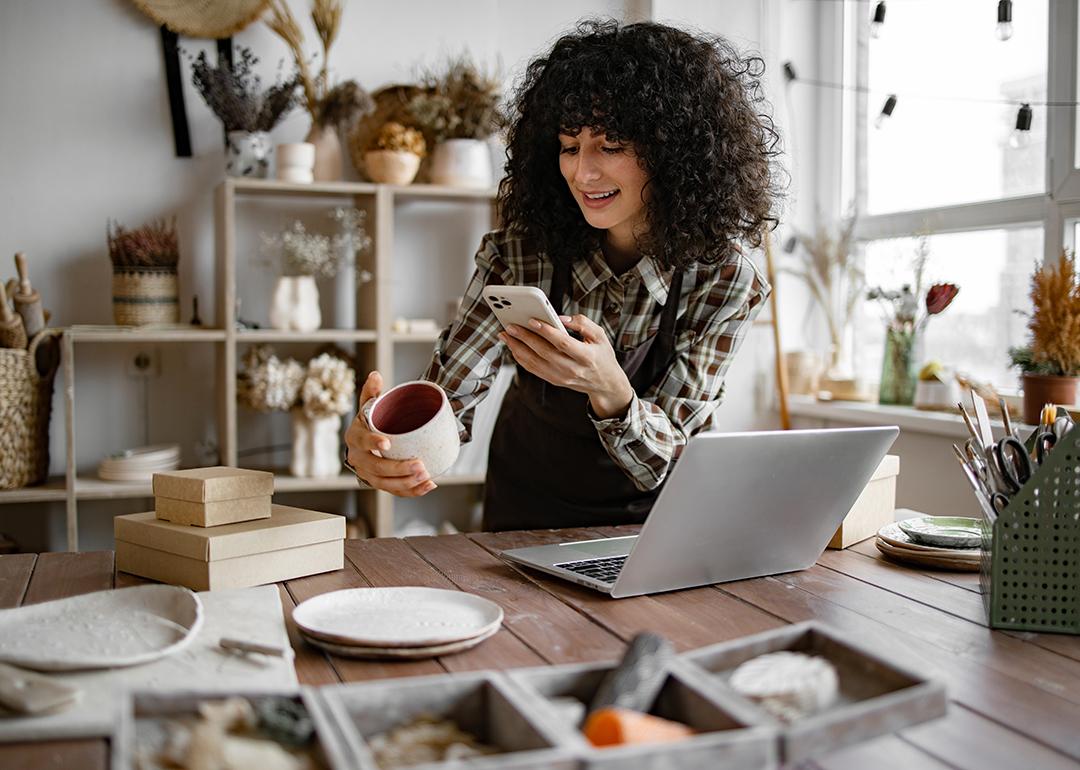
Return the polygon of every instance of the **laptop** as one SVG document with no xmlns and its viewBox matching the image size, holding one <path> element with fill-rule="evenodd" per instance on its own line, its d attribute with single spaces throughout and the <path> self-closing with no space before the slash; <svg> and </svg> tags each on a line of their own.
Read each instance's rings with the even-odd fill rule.
<svg viewBox="0 0 1080 770">
<path fill-rule="evenodd" d="M 689 440 L 638 535 L 505 550 L 501 554 L 509 560 L 621 598 L 808 569 L 816 562 L 900 431 L 896 426 L 834 429 L 697 434 Z"/>
</svg>

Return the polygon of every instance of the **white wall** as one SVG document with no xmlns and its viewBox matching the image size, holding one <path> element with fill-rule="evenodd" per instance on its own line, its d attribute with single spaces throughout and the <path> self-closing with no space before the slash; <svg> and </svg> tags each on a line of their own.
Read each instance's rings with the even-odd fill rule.
<svg viewBox="0 0 1080 770">
<path fill-rule="evenodd" d="M 176 214 L 181 236 L 181 287 L 183 318 L 188 319 L 192 295 L 198 294 L 204 322 L 213 323 L 213 189 L 222 176 L 221 126 L 189 85 L 190 69 L 184 64 L 185 93 L 195 157 L 175 158 L 158 29 L 124 0 L 5 0 L 0 6 L 0 260 L 20 250 L 29 254 L 34 279 L 57 325 L 111 322 L 110 269 L 105 246 L 105 222 L 111 217 L 133 226 L 155 217 Z M 785 58 L 814 61 L 814 4 L 788 0 L 697 2 L 674 0 L 551 0 L 541 4 L 520 0 L 471 0 L 464 2 L 361 3 L 355 0 L 346 6 L 342 33 L 330 59 L 335 76 L 356 78 L 368 89 L 412 79 L 416 66 L 468 49 L 478 61 L 500 65 L 510 84 L 526 62 L 583 15 L 671 19 L 729 36 L 739 44 L 762 51 L 773 73 Z M 98 345 L 78 348 L 77 404 L 78 464 L 91 470 L 104 454 L 145 442 L 180 441 L 186 463 L 198 462 L 195 442 L 216 437 L 212 348 L 158 345 L 163 375 L 144 383 L 123 373 L 134 347 Z M 404 265 L 436 262 L 464 276 L 484 224 L 482 212 L 463 218 L 423 209 L 403 215 L 398 245 Z M 732 370 L 719 424 L 728 429 L 770 426 L 772 343 L 766 326 L 754 328 Z M 13 532 L 27 549 L 62 548 L 63 510 L 56 505 L 0 506 L 0 531 Z M 83 549 L 111 547 L 111 515 L 138 509 L 144 502 L 79 505 Z M 273 80 L 279 60 L 290 61 L 284 45 L 259 23 L 236 35 L 235 42 L 255 49 L 266 80 Z M 237 242 L 253 253 L 259 228 L 274 229 L 284 214 L 254 211 Z M 63 408 L 57 387 L 51 441 L 53 473 L 63 470 Z M 308 118 L 298 110 L 273 132 L 274 141 L 298 141 L 307 132 Z M 287 441 L 285 421 L 267 422 L 240 447 Z M 803 99 L 798 146 L 811 149 L 817 141 L 811 102 Z M 801 311 L 782 317 L 786 337 L 802 333 Z M 333 509 L 340 495 L 312 497 L 311 506 Z M 182 46 L 195 54 L 212 43 L 182 38 Z M 399 363 L 399 370 L 422 366 L 423 353 Z M 782 130 L 787 118 L 780 99 L 773 96 Z M 297 17 L 305 16 L 306 2 L 290 0 Z M 435 233 L 410 226 L 415 222 L 438 225 Z M 0 261 L 0 277 L 13 273 L 13 264 Z M 270 280 L 249 264 L 251 281 Z M 245 304 L 243 315 L 258 317 L 264 312 Z M 314 32 L 305 17 L 305 32 L 314 51 Z M 806 214 L 805 199 L 795 211 Z M 405 299 L 402 313 L 413 310 Z"/>
</svg>

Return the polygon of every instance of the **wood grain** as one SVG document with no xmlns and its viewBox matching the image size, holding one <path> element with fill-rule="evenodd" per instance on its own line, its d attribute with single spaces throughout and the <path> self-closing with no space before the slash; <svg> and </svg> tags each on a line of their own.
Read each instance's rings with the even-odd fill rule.
<svg viewBox="0 0 1080 770">
<path fill-rule="evenodd" d="M 15 554 L 0 557 L 0 608 L 11 608 L 20 606 L 25 595 L 37 558 L 35 554 Z"/>
<path fill-rule="evenodd" d="M 38 557 L 23 603 L 30 604 L 73 596 L 113 588 L 114 568 L 113 552 L 108 551 L 78 553 L 74 552 L 58 552 L 42 553 Z"/>
</svg>

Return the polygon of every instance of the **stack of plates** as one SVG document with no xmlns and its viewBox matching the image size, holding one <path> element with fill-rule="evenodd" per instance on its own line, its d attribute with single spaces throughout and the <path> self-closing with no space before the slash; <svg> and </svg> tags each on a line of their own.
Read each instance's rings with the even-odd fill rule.
<svg viewBox="0 0 1080 770">
<path fill-rule="evenodd" d="M 485 598 L 458 591 L 421 587 L 382 587 L 340 590 L 320 595 L 303 602 L 294 609 L 293 618 L 304 639 L 311 644 L 333 654 L 348 657 L 380 659 L 417 659 L 457 653 L 473 647 L 497 632 L 503 619 L 502 608 Z"/>
<path fill-rule="evenodd" d="M 979 571 L 981 558 L 981 528 L 979 519 L 952 517 L 926 517 L 913 518 L 887 525 L 878 532 L 876 546 L 887 558 L 917 566 L 962 571 Z"/>
<path fill-rule="evenodd" d="M 99 478 L 109 481 L 150 481 L 154 473 L 165 472 L 178 469 L 180 460 L 180 447 L 175 444 L 163 444 L 130 449 L 103 459 L 98 468 Z"/>
</svg>

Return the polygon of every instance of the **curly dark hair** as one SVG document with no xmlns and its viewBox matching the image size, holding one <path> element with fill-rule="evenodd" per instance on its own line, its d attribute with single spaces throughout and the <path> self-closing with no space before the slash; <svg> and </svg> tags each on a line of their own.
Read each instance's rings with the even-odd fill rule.
<svg viewBox="0 0 1080 770">
<path fill-rule="evenodd" d="M 514 117 L 508 136 L 506 174 L 500 185 L 498 201 L 500 215 L 508 231 L 534 241 L 553 261 L 572 261 L 581 256 L 583 244 L 598 243 L 600 232 L 586 222 L 558 168 L 559 133 L 576 135 L 586 127 L 614 141 L 631 143 L 648 178 L 647 233 L 639 239 L 639 247 L 671 268 L 724 261 L 740 250 L 740 242 L 756 248 L 761 244 L 764 228 L 778 224 L 772 208 L 779 197 L 778 137 L 761 90 L 764 62 L 758 57 L 742 55 L 723 38 L 699 35 L 652 22 L 620 26 L 616 21 L 591 19 L 579 22 L 574 33 L 560 37 L 548 54 L 531 61 L 511 104 Z"/>
</svg>

